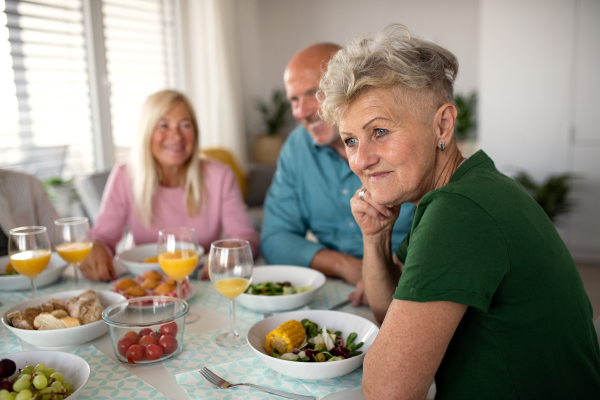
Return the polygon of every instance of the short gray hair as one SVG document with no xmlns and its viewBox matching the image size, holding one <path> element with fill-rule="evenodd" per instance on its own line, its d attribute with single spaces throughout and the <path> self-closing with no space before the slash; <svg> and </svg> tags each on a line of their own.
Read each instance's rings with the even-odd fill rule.
<svg viewBox="0 0 600 400">
<path fill-rule="evenodd" d="M 328 122 L 336 124 L 351 102 L 359 95 L 372 88 L 397 88 L 404 94 L 408 94 L 412 105 L 414 114 L 420 117 L 430 117 L 444 103 L 453 102 L 453 84 L 458 72 L 458 60 L 451 52 L 436 44 L 411 35 L 407 27 L 400 24 L 391 24 L 384 29 L 373 38 L 367 36 L 358 38 L 336 53 L 334 57 L 329 61 L 326 73 L 321 78 L 318 97 L 321 101 L 321 117 Z"/>
</svg>

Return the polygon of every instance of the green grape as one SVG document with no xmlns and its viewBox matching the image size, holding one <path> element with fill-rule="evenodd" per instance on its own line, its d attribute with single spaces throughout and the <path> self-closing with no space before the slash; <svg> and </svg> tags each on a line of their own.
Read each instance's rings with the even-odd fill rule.
<svg viewBox="0 0 600 400">
<path fill-rule="evenodd" d="M 43 372 L 47 369 L 46 368 L 45 364 L 41 363 L 34 368 L 34 372 Z"/>
<path fill-rule="evenodd" d="M 55 370 L 53 368 L 49 368 L 45 370 L 44 373 L 47 378 L 51 378 L 50 377 L 54 372 L 55 374 Z"/>
<path fill-rule="evenodd" d="M 63 385 L 67 390 L 70 394 L 71 393 L 73 392 L 73 387 L 70 383 L 66 382 Z"/>
<path fill-rule="evenodd" d="M 16 396 L 15 400 L 30 400 L 33 395 L 31 391 L 29 390 L 23 390 Z"/>
<path fill-rule="evenodd" d="M 63 400 L 64 396 L 62 395 L 56 395 L 56 400 Z"/>
<path fill-rule="evenodd" d="M 56 372 L 50 376 L 50 378 L 54 378 L 54 380 L 60 382 L 60 383 L 64 383 L 64 377 L 60 372 Z"/>
<path fill-rule="evenodd" d="M 24 375 L 24 376 L 13 383 L 13 390 L 16 392 L 20 392 L 29 388 L 30 386 L 30 382 L 31 376 L 29 375 Z"/>
<path fill-rule="evenodd" d="M 0 395 L 0 400 L 14 400 L 14 396 L 11 394 L 7 392 L 7 394 Z"/>
<path fill-rule="evenodd" d="M 11 394 L 10 393 L 8 390 L 4 389 L 0 390 L 0 396 L 7 394 Z"/>
<path fill-rule="evenodd" d="M 33 384 L 35 388 L 40 390 L 46 388 L 48 383 L 48 381 L 44 374 L 40 374 L 42 375 L 37 375 L 33 380 Z"/>
<path fill-rule="evenodd" d="M 63 387 L 62 383 L 60 381 L 56 381 L 51 384 L 51 387 L 55 388 L 58 392 L 59 391 L 64 388 Z"/>
<path fill-rule="evenodd" d="M 51 400 L 51 396 L 53 395 L 43 395 L 41 398 L 41 400 Z"/>
<path fill-rule="evenodd" d="M 29 365 L 24 368 L 31 370 L 29 371 L 33 371 L 35 367 L 30 365 Z"/>
</svg>

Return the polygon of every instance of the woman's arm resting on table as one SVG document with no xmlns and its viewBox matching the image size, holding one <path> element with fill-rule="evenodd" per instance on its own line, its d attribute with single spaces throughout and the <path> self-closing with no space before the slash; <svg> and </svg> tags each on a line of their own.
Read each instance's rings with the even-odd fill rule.
<svg viewBox="0 0 600 400">
<path fill-rule="evenodd" d="M 98 240 L 94 240 L 91 251 L 81 264 L 79 268 L 84 276 L 88 279 L 98 281 L 111 281 L 117 279 L 117 277 L 112 264 L 112 258 L 103 243 Z"/>
<path fill-rule="evenodd" d="M 421 400 L 425 398 L 450 341 L 467 308 L 466 305 L 445 301 L 421 303 L 401 300 L 393 300 L 390 306 L 378 336 L 365 356 L 362 386 L 365 399 Z"/>
<path fill-rule="evenodd" d="M 320 249 L 315 255 L 310 263 L 310 267 L 319 271 L 328 276 L 340 277 L 352 285 L 356 285 L 361 278 L 362 260 L 345 253 L 340 252 L 328 249 Z"/>
</svg>

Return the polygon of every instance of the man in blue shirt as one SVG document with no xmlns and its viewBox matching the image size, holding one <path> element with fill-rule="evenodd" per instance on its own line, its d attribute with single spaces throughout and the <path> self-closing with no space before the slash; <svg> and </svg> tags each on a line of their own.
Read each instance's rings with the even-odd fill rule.
<svg viewBox="0 0 600 400">
<path fill-rule="evenodd" d="M 353 301 L 356 306 L 362 299 L 361 275 L 363 251 L 362 233 L 351 212 L 350 199 L 361 186 L 360 180 L 349 168 L 344 144 L 339 136 L 337 127 L 326 124 L 318 115 L 320 106 L 316 97 L 322 70 L 332 56 L 340 49 L 337 45 L 324 43 L 310 46 L 296 53 L 289 62 L 284 74 L 287 97 L 291 104 L 293 116 L 302 124 L 290 134 L 280 154 L 275 175 L 265 201 L 261 246 L 261 253 L 269 264 L 299 265 L 314 268 L 329 276 L 337 276 L 358 287 Z M 413 204 L 404 204 L 394 227 L 392 249 L 397 248 L 410 229 L 414 208 Z M 317 237 L 318 243 L 307 240 L 306 235 L 309 230 Z"/>
</svg>

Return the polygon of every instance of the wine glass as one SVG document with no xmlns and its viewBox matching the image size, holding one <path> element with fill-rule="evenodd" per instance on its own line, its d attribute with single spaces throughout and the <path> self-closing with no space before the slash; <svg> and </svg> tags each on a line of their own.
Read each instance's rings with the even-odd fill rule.
<svg viewBox="0 0 600 400">
<path fill-rule="evenodd" d="M 251 283 L 253 268 L 253 258 L 251 249 L 248 241 L 239 239 L 227 239 L 217 241 L 212 243 L 209 255 L 208 266 L 210 279 L 216 290 L 226 297 L 230 299 L 230 312 L 231 332 L 221 334 L 216 337 L 216 343 L 220 346 L 224 347 L 235 348 L 244 345 L 246 337 L 239 334 L 235 329 L 235 298 L 245 291 Z"/>
<path fill-rule="evenodd" d="M 177 297 L 182 300 L 181 291 L 181 284 L 194 270 L 198 262 L 199 255 L 198 250 L 198 244 L 194 228 L 180 227 L 166 229 L 159 231 L 158 244 L 158 261 L 164 273 L 175 280 L 177 284 Z M 199 314 L 189 312 L 186 318 L 186 324 L 194 322 L 199 319 Z"/>
<path fill-rule="evenodd" d="M 79 286 L 79 267 L 81 263 L 86 257 L 92 249 L 92 242 L 90 238 L 90 230 L 88 218 L 82 217 L 69 217 L 56 220 L 54 222 L 64 242 L 56 246 L 56 250 L 62 259 L 69 263 L 73 266 L 75 285 Z"/>
<path fill-rule="evenodd" d="M 29 226 L 16 228 L 9 231 L 10 238 L 9 243 L 9 255 L 10 261 L 15 270 L 21 274 L 28 277 L 31 281 L 32 298 L 36 297 L 35 279 L 47 266 L 51 257 L 51 248 L 46 226 Z"/>
</svg>

